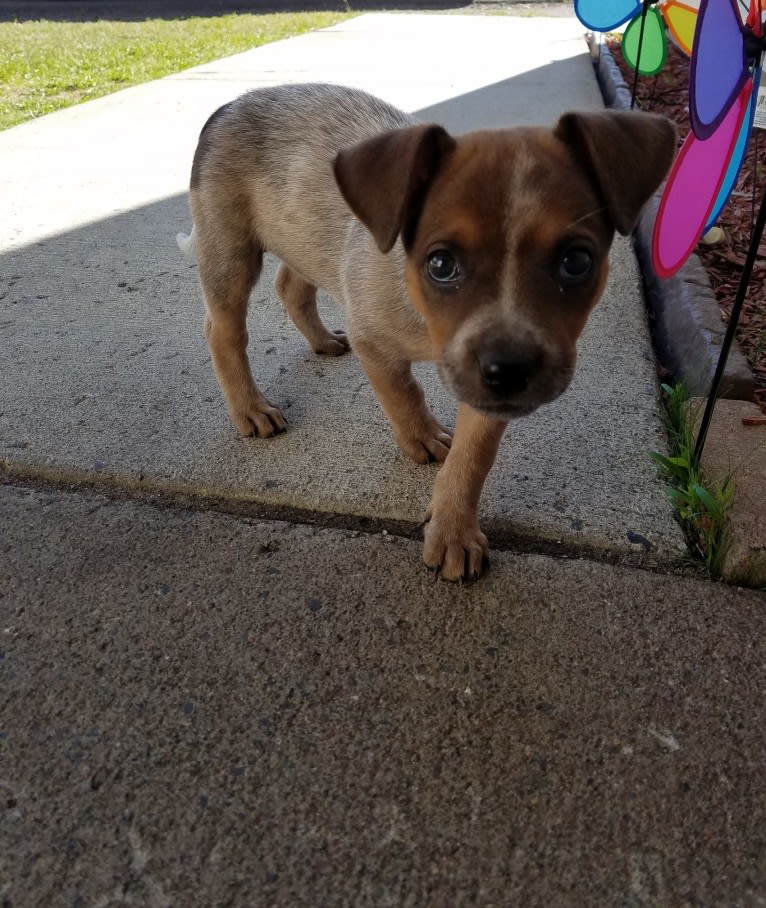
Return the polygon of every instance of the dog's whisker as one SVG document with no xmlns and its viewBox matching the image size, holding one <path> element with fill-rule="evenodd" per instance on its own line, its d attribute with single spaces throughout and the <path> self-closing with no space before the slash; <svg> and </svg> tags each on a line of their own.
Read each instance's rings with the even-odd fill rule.
<svg viewBox="0 0 766 908">
<path fill-rule="evenodd" d="M 584 221 L 601 214 L 609 211 L 608 207 L 602 206 L 591 211 L 583 215 L 574 221 L 570 222 L 565 228 L 565 232 L 575 227 Z"/>
</svg>

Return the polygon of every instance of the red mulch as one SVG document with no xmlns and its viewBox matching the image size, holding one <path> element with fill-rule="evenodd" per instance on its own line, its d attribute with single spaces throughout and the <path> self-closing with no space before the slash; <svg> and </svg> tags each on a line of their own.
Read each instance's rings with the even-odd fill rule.
<svg viewBox="0 0 766 908">
<path fill-rule="evenodd" d="M 726 233 L 726 240 L 717 246 L 698 245 L 695 251 L 704 265 L 720 306 L 723 320 L 727 321 L 736 293 L 749 242 L 751 228 L 766 188 L 766 137 L 757 128 L 753 133 L 738 183 L 717 223 Z M 690 128 L 688 114 L 688 81 L 689 59 L 670 43 L 667 61 L 662 71 L 654 77 L 639 76 L 636 94 L 637 106 L 644 110 L 664 114 L 678 125 L 682 142 Z M 757 397 L 761 405 L 766 405 L 766 237 L 761 243 L 738 326 L 737 339 L 752 368 L 758 386 Z M 610 40 L 606 42 L 621 70 L 628 87 L 632 89 L 635 72 L 624 62 L 617 40 Z"/>
</svg>

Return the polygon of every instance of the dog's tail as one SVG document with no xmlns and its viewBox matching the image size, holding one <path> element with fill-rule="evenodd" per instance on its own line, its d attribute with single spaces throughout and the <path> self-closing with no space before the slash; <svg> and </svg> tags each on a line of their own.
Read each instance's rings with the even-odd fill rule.
<svg viewBox="0 0 766 908">
<path fill-rule="evenodd" d="M 195 261 L 195 230 L 193 226 L 192 229 L 191 234 L 188 235 L 182 232 L 179 232 L 176 237 L 176 241 L 180 250 L 187 259 L 191 261 Z"/>
</svg>

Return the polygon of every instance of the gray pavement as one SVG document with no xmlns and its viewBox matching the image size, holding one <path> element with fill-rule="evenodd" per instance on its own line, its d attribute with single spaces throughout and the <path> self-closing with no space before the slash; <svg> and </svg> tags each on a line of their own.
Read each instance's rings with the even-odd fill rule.
<svg viewBox="0 0 766 908">
<path fill-rule="evenodd" d="M 95 494 L 0 487 L 2 721 L 0 725 L 0 899 L 5 906 L 367 906 L 653 906 L 761 906 L 766 894 L 763 701 L 766 696 L 766 613 L 761 596 L 679 574 L 669 576 L 573 559 L 496 552 L 489 576 L 468 588 L 441 583 L 417 568 L 419 543 L 397 537 L 244 519 L 198 509 L 166 509 Z"/>
<path fill-rule="evenodd" d="M 580 25 L 573 20 L 404 14 L 363 16 L 334 29 L 242 54 L 0 133 L 0 324 L 5 349 L 0 377 L 0 702 L 0 905 L 10 906 L 407 905 L 763 905 L 766 901 L 764 762 L 764 598 L 707 582 L 693 572 L 648 453 L 666 445 L 637 271 L 628 242 L 616 243 L 609 287 L 582 340 L 578 377 L 564 398 L 514 427 L 487 484 L 481 516 L 495 546 L 489 576 L 468 588 L 438 583 L 421 567 L 417 532 L 436 472 L 404 461 L 353 357 L 328 362 L 312 355 L 282 313 L 267 278 L 254 294 L 249 334 L 261 385 L 286 409 L 291 431 L 269 442 L 237 439 L 223 409 L 201 333 L 202 307 L 194 268 L 180 258 L 172 238 L 189 224 L 185 184 L 199 126 L 214 107 L 252 85 L 320 78 L 357 85 L 457 130 L 517 122 L 552 122 L 564 109 L 601 106 Z M 440 417 L 450 420 L 455 407 L 426 368 L 427 393 Z M 338 311 L 324 299 L 328 323 L 337 324 Z"/>
</svg>

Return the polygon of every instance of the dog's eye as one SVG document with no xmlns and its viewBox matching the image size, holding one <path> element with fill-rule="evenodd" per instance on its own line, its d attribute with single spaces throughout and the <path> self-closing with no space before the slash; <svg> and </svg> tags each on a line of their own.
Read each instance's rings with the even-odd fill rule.
<svg viewBox="0 0 766 908">
<path fill-rule="evenodd" d="M 585 280 L 591 273 L 593 266 L 593 258 L 590 252 L 585 249 L 579 248 L 571 248 L 566 252 L 561 260 L 559 268 L 559 277 L 562 283 L 568 285 L 576 284 Z"/>
<path fill-rule="evenodd" d="M 436 283 L 440 284 L 455 283 L 461 276 L 460 266 L 452 253 L 445 249 L 439 249 L 430 253 L 426 260 L 426 270 L 430 279 Z"/>
</svg>

